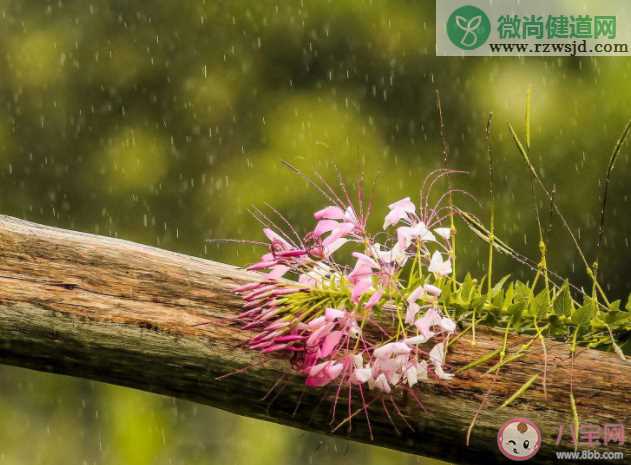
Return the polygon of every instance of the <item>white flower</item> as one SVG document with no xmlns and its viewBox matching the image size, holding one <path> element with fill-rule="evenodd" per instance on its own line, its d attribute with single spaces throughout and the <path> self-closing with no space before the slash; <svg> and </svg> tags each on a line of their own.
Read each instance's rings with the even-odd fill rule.
<svg viewBox="0 0 631 465">
<path fill-rule="evenodd" d="M 407 324 L 413 324 L 415 320 L 416 316 L 420 309 L 420 306 L 414 302 L 410 303 L 409 303 L 406 311 L 405 322 Z"/>
<path fill-rule="evenodd" d="M 451 373 L 445 373 L 441 365 L 439 365 L 434 367 L 434 371 L 439 378 L 445 380 L 449 380 L 453 379 L 455 375 Z"/>
<path fill-rule="evenodd" d="M 417 377 L 422 381 L 426 381 L 429 379 L 428 374 L 428 365 L 426 361 L 422 359 L 422 361 L 418 363 L 416 369 Z"/>
<path fill-rule="evenodd" d="M 382 373 L 375 379 L 374 384 L 374 386 L 378 389 L 386 393 L 390 393 L 391 392 L 391 388 L 387 380 L 385 375 Z"/>
<path fill-rule="evenodd" d="M 444 360 L 445 353 L 444 342 L 435 345 L 431 350 L 429 354 L 429 358 L 434 367 L 434 371 L 439 378 L 440 379 L 449 380 L 453 378 L 455 374 L 446 373 L 444 370 L 442 365 Z"/>
<path fill-rule="evenodd" d="M 431 241 L 436 241 L 436 239 L 432 232 L 431 232 L 422 221 L 411 226 L 402 226 L 397 229 L 397 235 L 399 247 L 403 250 L 405 250 L 410 246 L 414 239 L 418 239 L 424 242 Z"/>
<path fill-rule="evenodd" d="M 418 345 L 427 342 L 429 338 L 422 334 L 419 335 L 411 337 L 405 339 L 404 342 L 409 345 Z"/>
<path fill-rule="evenodd" d="M 435 228 L 434 231 L 438 235 L 446 240 L 450 239 L 451 232 L 451 228 L 443 227 L 439 228 Z"/>
<path fill-rule="evenodd" d="M 407 302 L 411 304 L 412 303 L 416 302 L 420 297 L 424 295 L 425 291 L 425 287 L 423 286 L 419 286 L 413 290 L 407 298 Z"/>
<path fill-rule="evenodd" d="M 412 366 L 411 366 L 407 368 L 406 373 L 406 378 L 409 386 L 412 387 L 416 384 L 417 384 L 418 380 L 416 367 Z"/>
<path fill-rule="evenodd" d="M 440 327 L 445 331 L 450 333 L 454 332 L 456 328 L 456 323 L 451 319 L 446 317 L 442 317 L 440 324 Z"/>
<path fill-rule="evenodd" d="M 382 244 L 376 244 L 373 248 L 374 255 L 382 262 L 389 264 L 394 263 L 402 267 L 406 262 L 408 258 L 407 254 L 401 249 L 397 242 L 390 250 L 386 249 L 382 249 Z"/>
<path fill-rule="evenodd" d="M 407 354 L 411 351 L 410 347 L 406 344 L 402 342 L 392 342 L 376 348 L 373 352 L 374 357 L 378 359 L 386 359 L 391 356 L 403 354 Z"/>
<path fill-rule="evenodd" d="M 443 260 L 441 252 L 435 251 L 432 256 L 428 267 L 428 271 L 436 274 L 439 276 L 447 276 L 452 272 L 452 268 L 451 263 L 449 259 Z"/>
<path fill-rule="evenodd" d="M 356 368 L 354 371 L 354 375 L 356 379 L 359 383 L 365 383 L 371 379 L 372 377 L 372 370 L 369 366 L 364 368 Z"/>
<path fill-rule="evenodd" d="M 439 297 L 441 293 L 441 289 L 436 286 L 429 284 L 425 284 L 423 287 L 426 293 L 427 293 L 435 297 Z"/>
<path fill-rule="evenodd" d="M 444 342 L 440 342 L 434 346 L 431 350 L 429 354 L 429 358 L 431 362 L 435 365 L 442 365 L 444 359 L 445 353 L 444 346 Z"/>
</svg>

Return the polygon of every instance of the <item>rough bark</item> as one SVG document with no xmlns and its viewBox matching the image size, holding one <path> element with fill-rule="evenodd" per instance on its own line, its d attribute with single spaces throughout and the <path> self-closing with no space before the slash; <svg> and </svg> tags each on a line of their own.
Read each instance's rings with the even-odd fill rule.
<svg viewBox="0 0 631 465">
<path fill-rule="evenodd" d="M 288 362 L 253 352 L 242 346 L 249 335 L 230 323 L 242 303 L 231 291 L 237 285 L 257 279 L 257 275 L 226 265 L 110 238 L 47 227 L 7 217 L 0 217 L 0 362 L 8 364 L 103 381 L 200 402 L 243 415 L 326 433 L 331 432 L 331 415 L 328 390 L 304 390 L 302 377 L 292 374 Z M 498 427 L 510 417 L 525 416 L 537 422 L 544 433 L 544 446 L 531 463 L 553 463 L 555 450 L 570 450 L 567 435 L 559 449 L 554 445 L 560 423 L 572 424 L 569 395 L 571 371 L 567 345 L 547 340 L 547 401 L 539 383 L 508 408 L 497 410 L 497 406 L 533 374 L 543 370 L 542 346 L 535 344 L 527 356 L 511 364 L 498 379 L 484 373 L 486 366 L 465 372 L 447 385 L 422 385 L 417 393 L 428 412 L 424 411 L 410 398 L 397 399 L 414 432 L 394 415 L 400 433 L 396 433 L 377 401 L 370 413 L 375 438 L 373 444 L 461 463 L 506 462 L 497 449 L 496 438 Z M 581 422 L 628 424 L 631 413 L 631 374 L 629 364 L 608 353 L 581 348 L 575 356 L 573 375 L 574 391 Z M 474 347 L 466 335 L 451 347 L 449 361 L 456 368 L 499 346 L 501 337 L 490 332 L 481 332 Z M 334 433 L 370 443 L 366 421 L 358 414 L 349 433 L 345 426 Z M 468 448 L 465 444 L 466 431 L 486 392 L 489 405 L 481 411 Z M 610 445 L 598 451 L 622 451 L 631 456 L 631 447 Z M 280 378 L 276 392 L 264 399 L 265 395 Z M 510 337 L 511 346 L 520 343 L 520 338 Z"/>
</svg>

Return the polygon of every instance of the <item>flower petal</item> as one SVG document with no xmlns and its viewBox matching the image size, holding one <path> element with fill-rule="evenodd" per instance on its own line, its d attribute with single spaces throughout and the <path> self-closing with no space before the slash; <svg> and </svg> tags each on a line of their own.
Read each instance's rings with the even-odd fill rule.
<svg viewBox="0 0 631 465">
<path fill-rule="evenodd" d="M 455 331 L 456 327 L 456 323 L 451 319 L 446 317 L 443 317 L 439 325 L 445 331 L 450 333 Z"/>
<path fill-rule="evenodd" d="M 444 276 L 449 275 L 452 271 L 451 263 L 449 259 L 443 260 L 441 252 L 435 251 L 432 256 L 428 267 L 428 271 L 436 274 L 440 276 Z"/>
<path fill-rule="evenodd" d="M 315 212 L 314 216 L 316 220 L 325 219 L 338 220 L 343 219 L 344 215 L 344 211 L 340 207 L 334 206 L 330 206 L 322 209 L 316 212 Z"/>
<path fill-rule="evenodd" d="M 348 315 L 346 311 L 333 308 L 327 308 L 325 311 L 325 319 L 330 322 L 334 321 L 337 319 L 344 318 Z"/>
<path fill-rule="evenodd" d="M 408 304 L 409 303 L 413 303 L 417 301 L 425 292 L 426 291 L 425 287 L 420 285 L 411 292 L 407 299 Z"/>
<path fill-rule="evenodd" d="M 440 288 L 434 285 L 429 284 L 425 284 L 423 287 L 424 289 L 427 293 L 436 297 L 439 297 L 441 293 L 442 292 Z"/>
<path fill-rule="evenodd" d="M 413 302 L 408 305 L 406 312 L 405 321 L 406 324 L 413 324 L 415 321 L 416 316 L 420 309 L 420 306 L 414 302 Z"/>
<path fill-rule="evenodd" d="M 388 204 L 389 209 L 400 209 L 406 212 L 413 213 L 415 212 L 415 206 L 413 202 L 411 202 L 410 197 L 406 197 L 404 198 L 389 205 Z"/>
<path fill-rule="evenodd" d="M 450 239 L 451 232 L 451 228 L 443 227 L 439 228 L 435 228 L 434 231 L 438 235 L 446 240 Z"/>
<path fill-rule="evenodd" d="M 380 289 L 380 290 L 375 291 L 368 300 L 365 305 L 365 308 L 371 308 L 375 306 L 379 301 L 383 295 L 384 291 Z"/>
<path fill-rule="evenodd" d="M 363 383 L 367 382 L 372 376 L 372 370 L 369 366 L 365 368 L 356 368 L 354 372 L 355 378 L 356 378 L 358 382 Z"/>
<path fill-rule="evenodd" d="M 313 231 L 314 236 L 318 237 L 339 227 L 340 223 L 337 221 L 326 219 L 324 219 L 319 221 Z"/>
<path fill-rule="evenodd" d="M 441 323 L 441 317 L 439 313 L 434 309 L 430 308 L 420 319 L 416 320 L 414 324 L 421 333 L 422 334 L 429 339 L 434 336 L 434 332 L 430 331 L 432 327 Z"/>
<path fill-rule="evenodd" d="M 287 248 L 292 248 L 291 244 L 290 244 L 281 236 L 270 228 L 265 228 L 264 227 L 263 232 L 266 236 L 271 242 L 277 242 L 282 244 Z"/>
<path fill-rule="evenodd" d="M 404 342 L 409 345 L 416 345 L 424 343 L 428 341 L 427 337 L 421 334 L 422 335 L 419 335 L 408 338 L 405 339 Z"/>
</svg>

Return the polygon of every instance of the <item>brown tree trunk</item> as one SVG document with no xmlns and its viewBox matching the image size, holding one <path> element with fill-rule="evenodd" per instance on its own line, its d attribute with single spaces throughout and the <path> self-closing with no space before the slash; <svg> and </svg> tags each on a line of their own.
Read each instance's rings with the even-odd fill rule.
<svg viewBox="0 0 631 465">
<path fill-rule="evenodd" d="M 292 373 L 287 361 L 259 354 L 242 347 L 249 334 L 231 324 L 231 319 L 239 310 L 241 302 L 231 291 L 237 285 L 257 279 L 257 275 L 226 265 L 120 240 L 48 227 L 0 216 L 0 363 L 98 380 L 192 400 L 244 415 L 324 433 L 331 432 L 330 390 L 304 389 L 302 377 Z M 522 416 L 538 422 L 544 436 L 544 446 L 531 463 L 552 463 L 556 450 L 571 450 L 568 430 L 572 420 L 570 401 L 570 358 L 566 344 L 548 341 L 547 401 L 539 382 L 506 409 L 496 408 L 528 379 L 543 368 L 543 351 L 537 342 L 526 356 L 508 366 L 497 379 L 483 373 L 488 366 L 464 372 L 446 386 L 422 384 L 417 393 L 428 412 L 423 411 L 411 398 L 397 399 L 414 432 L 394 414 L 398 434 L 376 401 L 370 413 L 375 438 L 373 444 L 461 463 L 507 462 L 499 453 L 495 438 L 500 425 L 508 418 Z M 575 356 L 573 375 L 574 391 L 581 423 L 629 423 L 631 412 L 631 366 L 612 354 L 581 348 Z M 467 334 L 452 346 L 448 361 L 456 368 L 500 346 L 501 336 L 483 331 L 473 347 Z M 362 415 L 355 416 L 350 433 L 345 426 L 334 433 L 369 443 L 368 427 Z M 486 392 L 489 403 L 480 413 L 468 448 L 465 444 L 466 431 Z M 629 445 L 598 447 L 599 452 L 621 451 L 631 457 Z M 560 423 L 565 425 L 566 434 L 560 447 L 554 446 Z M 276 381 L 281 380 L 273 394 L 263 399 Z M 522 339 L 510 337 L 510 346 L 518 345 Z"/>
</svg>

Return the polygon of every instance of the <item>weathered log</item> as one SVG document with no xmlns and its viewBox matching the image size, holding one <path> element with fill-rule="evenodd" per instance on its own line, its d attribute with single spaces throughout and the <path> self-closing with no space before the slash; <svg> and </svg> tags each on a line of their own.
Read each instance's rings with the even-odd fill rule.
<svg viewBox="0 0 631 465">
<path fill-rule="evenodd" d="M 303 379 L 292 372 L 287 361 L 258 354 L 242 346 L 249 334 L 232 324 L 231 318 L 239 311 L 241 303 L 231 290 L 237 285 L 257 279 L 257 275 L 230 266 L 116 239 L 52 228 L 8 217 L 0 217 L 0 362 L 8 364 L 102 381 L 192 400 L 244 415 L 324 433 L 331 433 L 330 390 L 303 389 Z M 373 444 L 461 463 L 504 462 L 496 443 L 497 428 L 509 417 L 527 417 L 539 424 L 545 437 L 543 447 L 531 463 L 553 463 L 556 450 L 570 450 L 567 432 L 572 420 L 569 395 L 571 375 L 581 422 L 628 424 L 631 414 L 631 373 L 629 364 L 611 354 L 582 348 L 576 353 L 572 372 L 567 345 L 547 340 L 547 400 L 539 383 L 505 409 L 496 407 L 543 367 L 543 350 L 537 343 L 526 356 L 510 364 L 497 379 L 483 373 L 488 366 L 469 370 L 447 385 L 421 385 L 417 394 L 428 411 L 422 410 L 412 398 L 396 399 L 414 432 L 394 414 L 398 434 L 377 401 L 371 408 L 370 415 L 375 438 Z M 487 331 L 478 334 L 476 346 L 465 336 L 450 348 L 449 362 L 455 369 L 499 346 L 502 337 Z M 345 426 L 335 432 L 357 441 L 370 442 L 367 424 L 362 415 L 355 416 L 350 433 Z M 486 392 L 489 404 L 481 411 L 467 448 L 465 441 L 466 431 Z M 631 458 L 631 446 L 610 444 L 598 451 L 621 451 Z M 565 425 L 566 437 L 559 448 L 554 444 L 561 424 Z M 264 397 L 271 387 L 281 379 L 274 394 Z M 518 344 L 523 340 L 511 336 L 510 345 Z M 338 413 L 338 422 L 346 415 Z"/>
</svg>

